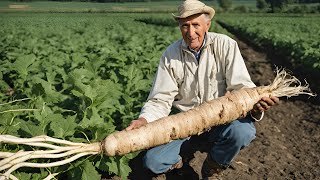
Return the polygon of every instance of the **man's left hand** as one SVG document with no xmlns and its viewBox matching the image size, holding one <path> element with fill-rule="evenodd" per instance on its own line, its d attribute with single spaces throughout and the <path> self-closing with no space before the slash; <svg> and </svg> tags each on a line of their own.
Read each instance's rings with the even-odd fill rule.
<svg viewBox="0 0 320 180">
<path fill-rule="evenodd" d="M 275 105 L 279 102 L 279 98 L 278 98 L 274 96 L 269 96 L 271 97 L 265 97 L 261 98 L 261 100 L 257 103 L 255 104 L 253 108 L 253 112 L 263 112 L 271 108 L 271 107 Z"/>
</svg>

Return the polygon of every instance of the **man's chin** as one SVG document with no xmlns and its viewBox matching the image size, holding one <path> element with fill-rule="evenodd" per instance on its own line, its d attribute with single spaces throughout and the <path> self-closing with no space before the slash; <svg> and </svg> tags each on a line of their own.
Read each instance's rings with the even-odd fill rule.
<svg viewBox="0 0 320 180">
<path fill-rule="evenodd" d="M 195 50 L 199 47 L 198 46 L 194 46 L 190 45 L 189 48 L 193 50 Z"/>
</svg>

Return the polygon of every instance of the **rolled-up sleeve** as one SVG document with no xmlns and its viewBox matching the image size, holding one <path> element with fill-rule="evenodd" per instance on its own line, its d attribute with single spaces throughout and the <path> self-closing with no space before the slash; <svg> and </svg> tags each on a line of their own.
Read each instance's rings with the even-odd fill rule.
<svg viewBox="0 0 320 180">
<path fill-rule="evenodd" d="M 178 86 L 173 74 L 173 70 L 170 65 L 170 60 L 167 56 L 163 55 L 160 60 L 158 67 L 149 96 L 146 102 L 141 110 L 139 117 L 143 117 L 149 122 L 155 121 L 160 118 L 168 116 L 171 110 L 172 104 L 176 95 L 178 94 Z"/>
</svg>

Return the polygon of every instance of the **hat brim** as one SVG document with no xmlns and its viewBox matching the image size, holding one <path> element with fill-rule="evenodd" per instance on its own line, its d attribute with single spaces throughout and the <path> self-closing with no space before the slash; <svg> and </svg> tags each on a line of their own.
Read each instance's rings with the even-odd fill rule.
<svg viewBox="0 0 320 180">
<path fill-rule="evenodd" d="M 210 7 L 206 6 L 204 8 L 193 11 L 188 11 L 179 16 L 178 16 L 174 14 L 172 14 L 173 18 L 176 20 L 183 19 L 191 16 L 197 14 L 208 14 L 211 20 L 214 17 L 215 13 L 214 9 Z"/>
</svg>

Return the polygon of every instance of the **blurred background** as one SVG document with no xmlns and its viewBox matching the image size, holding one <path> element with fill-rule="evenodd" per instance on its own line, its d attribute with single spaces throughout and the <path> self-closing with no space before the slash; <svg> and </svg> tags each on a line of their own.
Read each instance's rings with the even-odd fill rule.
<svg viewBox="0 0 320 180">
<path fill-rule="evenodd" d="M 53 12 L 171 12 L 175 11 L 177 6 L 182 1 L 172 0 L 101 0 L 28 0 L 13 0 L 9 1 L 0 1 L 0 9 L 2 12 L 18 10 L 38 12 L 48 11 Z M 243 13 L 252 12 L 273 12 L 296 13 L 319 13 L 319 0 L 215 0 L 211 1 L 204 1 L 206 4 L 214 7 L 217 12 L 239 12 Z"/>
</svg>

